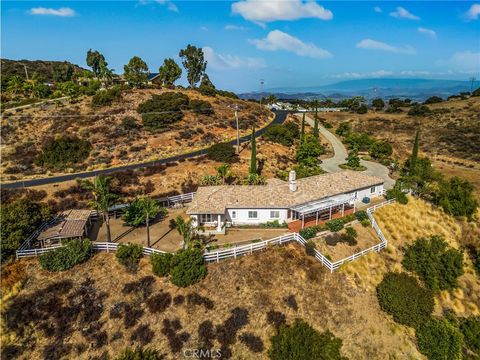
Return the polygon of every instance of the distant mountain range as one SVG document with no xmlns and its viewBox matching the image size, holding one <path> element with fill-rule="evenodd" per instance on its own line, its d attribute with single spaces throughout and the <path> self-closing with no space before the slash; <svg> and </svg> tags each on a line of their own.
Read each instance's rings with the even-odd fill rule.
<svg viewBox="0 0 480 360">
<path fill-rule="evenodd" d="M 268 89 L 262 92 L 254 92 L 239 94 L 240 97 L 245 99 L 252 98 L 256 99 L 273 94 L 279 98 L 286 99 L 301 98 L 305 99 L 318 98 L 328 98 L 336 100 L 354 96 L 363 96 L 369 99 L 377 97 L 386 98 L 400 97 L 420 101 L 434 95 L 442 97 L 447 97 L 461 92 L 470 91 L 471 83 L 468 81 L 446 80 L 391 78 L 377 78 L 373 79 L 363 79 L 343 81 L 327 85 L 306 87 L 283 87 Z"/>
</svg>

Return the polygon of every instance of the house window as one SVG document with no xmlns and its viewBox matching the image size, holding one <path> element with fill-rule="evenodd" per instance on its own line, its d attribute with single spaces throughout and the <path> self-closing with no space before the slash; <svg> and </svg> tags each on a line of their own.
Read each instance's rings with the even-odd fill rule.
<svg viewBox="0 0 480 360">
<path fill-rule="evenodd" d="M 248 218 L 251 219 L 257 219 L 258 217 L 258 212 L 256 211 L 248 211 Z"/>
<path fill-rule="evenodd" d="M 276 219 L 280 218 L 280 212 L 277 210 L 273 210 L 271 211 L 270 212 L 270 218 Z"/>
<path fill-rule="evenodd" d="M 237 218 L 237 214 L 236 211 L 232 211 L 231 214 L 232 219 L 236 219 Z"/>
<path fill-rule="evenodd" d="M 355 199 L 359 198 L 358 197 L 358 193 L 359 192 L 355 191 L 354 196 Z"/>
<path fill-rule="evenodd" d="M 371 194 L 375 193 L 376 189 L 376 186 L 372 186 L 374 187 L 371 187 L 370 192 Z"/>
<path fill-rule="evenodd" d="M 200 214 L 199 217 L 200 219 L 200 223 L 204 223 L 213 222 L 213 215 L 211 214 Z"/>
</svg>

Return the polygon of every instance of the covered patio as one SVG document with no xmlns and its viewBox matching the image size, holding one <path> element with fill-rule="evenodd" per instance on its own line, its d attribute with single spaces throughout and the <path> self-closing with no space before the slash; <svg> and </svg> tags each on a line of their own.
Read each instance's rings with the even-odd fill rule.
<svg viewBox="0 0 480 360">
<path fill-rule="evenodd" d="M 292 221 L 288 223 L 288 228 L 292 231 L 298 231 L 303 228 L 320 224 L 355 212 L 355 200 L 353 196 L 349 195 L 340 195 L 326 199 L 312 202 L 290 208 Z"/>
</svg>

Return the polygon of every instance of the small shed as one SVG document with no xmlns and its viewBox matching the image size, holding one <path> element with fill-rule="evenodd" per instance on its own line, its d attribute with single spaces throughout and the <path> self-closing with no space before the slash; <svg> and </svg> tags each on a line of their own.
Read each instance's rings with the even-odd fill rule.
<svg viewBox="0 0 480 360">
<path fill-rule="evenodd" d="M 90 218 L 91 210 L 72 209 L 63 212 L 58 215 L 53 222 L 38 235 L 37 239 L 41 247 L 47 247 L 57 243 L 64 239 L 81 239 L 88 233 L 88 227 L 91 223 Z"/>
</svg>

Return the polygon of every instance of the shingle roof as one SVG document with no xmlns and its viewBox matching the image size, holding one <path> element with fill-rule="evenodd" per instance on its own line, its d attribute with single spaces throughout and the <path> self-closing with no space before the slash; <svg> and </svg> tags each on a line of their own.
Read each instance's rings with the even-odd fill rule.
<svg viewBox="0 0 480 360">
<path fill-rule="evenodd" d="M 247 185 L 227 185 L 199 187 L 190 205 L 187 210 L 187 214 L 200 214 L 204 213 L 223 214 L 227 208 L 288 208 L 335 195 L 346 193 L 376 185 L 383 184 L 384 179 L 357 172 L 350 170 L 297 179 L 297 192 L 290 191 L 288 182 L 277 179 L 268 180 L 266 185 L 251 186 Z"/>
</svg>

